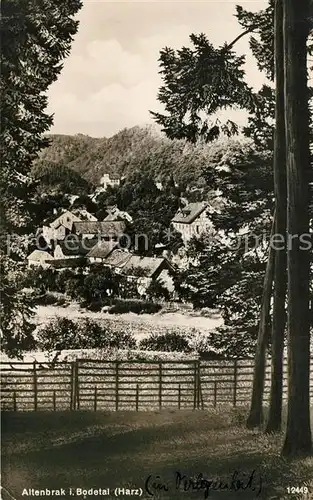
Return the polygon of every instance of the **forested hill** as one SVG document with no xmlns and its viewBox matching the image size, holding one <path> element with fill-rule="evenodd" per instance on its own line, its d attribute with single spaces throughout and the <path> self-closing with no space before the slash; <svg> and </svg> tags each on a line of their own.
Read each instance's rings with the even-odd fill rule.
<svg viewBox="0 0 313 500">
<path fill-rule="evenodd" d="M 73 169 L 89 182 L 98 186 L 102 173 L 112 173 L 125 176 L 137 170 L 148 172 L 158 181 L 172 173 L 176 182 L 186 185 L 197 185 L 202 170 L 212 158 L 212 150 L 217 146 L 201 144 L 195 146 L 180 140 L 171 140 L 162 135 L 152 127 L 136 127 L 122 130 L 110 138 L 94 138 L 81 134 L 73 136 L 67 135 L 50 135 L 51 145 L 41 152 L 39 160 L 36 160 L 37 169 L 40 163 L 50 163 L 63 164 Z"/>
</svg>

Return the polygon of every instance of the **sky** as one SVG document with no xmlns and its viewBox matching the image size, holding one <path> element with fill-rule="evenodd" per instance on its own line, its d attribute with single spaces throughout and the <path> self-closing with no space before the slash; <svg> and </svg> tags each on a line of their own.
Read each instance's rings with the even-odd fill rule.
<svg viewBox="0 0 313 500">
<path fill-rule="evenodd" d="M 159 73 L 158 57 L 160 49 L 166 46 L 176 49 L 189 45 L 189 34 L 194 33 L 205 33 L 213 44 L 219 45 L 233 40 L 240 32 L 240 28 L 234 16 L 236 2 L 248 10 L 255 11 L 265 8 L 267 2 L 263 0 L 241 1 L 234 2 L 230 0 L 200 1 L 131 1 L 85 0 L 83 7 L 77 16 L 80 22 L 79 29 L 72 46 L 71 53 L 64 62 L 64 67 L 58 80 L 50 87 L 48 111 L 54 114 L 54 125 L 50 132 L 61 134 L 74 134 L 81 133 L 96 137 L 110 137 L 123 128 L 154 123 L 148 111 L 163 111 L 161 104 L 157 100 L 157 92 L 162 82 Z M 244 37 L 236 45 L 237 54 L 246 54 L 246 69 L 248 82 L 258 89 L 265 81 L 264 76 L 259 72 L 249 49 L 248 38 Z M 239 124 L 243 124 L 246 116 L 243 111 L 231 111 L 227 112 L 227 118 L 235 119 Z"/>
</svg>

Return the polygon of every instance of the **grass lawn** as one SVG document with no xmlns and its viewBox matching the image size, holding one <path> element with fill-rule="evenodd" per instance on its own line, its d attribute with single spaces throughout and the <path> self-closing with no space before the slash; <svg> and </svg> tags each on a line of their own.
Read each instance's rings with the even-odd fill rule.
<svg viewBox="0 0 313 500">
<path fill-rule="evenodd" d="M 116 412 L 74 412 L 2 413 L 2 486 L 17 500 L 36 497 L 22 496 L 23 488 L 46 489 L 66 489 L 66 496 L 58 498 L 76 498 L 75 488 L 111 489 L 109 497 L 92 495 L 86 498 L 115 499 L 114 487 L 143 488 L 143 499 L 152 498 L 145 490 L 144 485 L 148 476 L 160 476 L 159 482 L 165 484 L 169 491 L 154 490 L 154 498 L 166 500 L 177 499 L 198 500 L 205 499 L 205 490 L 185 491 L 177 490 L 175 484 L 176 470 L 190 478 L 202 473 L 206 479 L 221 479 L 229 482 L 235 470 L 240 476 L 248 478 L 255 468 L 255 489 L 218 491 L 210 489 L 208 498 L 219 499 L 278 499 L 313 498 L 313 459 L 303 459 L 291 463 L 279 458 L 283 435 L 266 436 L 259 432 L 246 430 L 243 425 L 245 417 L 243 410 L 220 409 L 208 411 Z M 287 486 L 302 486 L 306 484 L 310 488 L 311 496 L 287 494 Z M 260 474 L 262 479 L 261 492 L 258 496 Z M 3 500 L 11 498 L 3 489 Z M 136 498 L 136 496 L 121 495 L 117 498 Z M 70 495 L 69 487 L 73 487 L 74 495 Z M 154 489 L 150 480 L 150 490 Z"/>
</svg>

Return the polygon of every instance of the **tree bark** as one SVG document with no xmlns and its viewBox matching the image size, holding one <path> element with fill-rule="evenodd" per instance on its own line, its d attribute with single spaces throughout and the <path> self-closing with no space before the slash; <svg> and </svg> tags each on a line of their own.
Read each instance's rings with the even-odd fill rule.
<svg viewBox="0 0 313 500">
<path fill-rule="evenodd" d="M 272 245 L 270 244 L 264 280 L 263 289 L 258 336 L 256 349 L 252 393 L 250 411 L 246 424 L 247 428 L 252 428 L 260 426 L 263 421 L 263 413 L 262 408 L 264 388 L 266 361 L 266 352 L 268 343 L 270 326 L 270 308 L 271 302 L 274 267 L 274 253 Z M 273 235 L 276 224 L 276 211 L 273 218 L 271 237 Z"/>
<path fill-rule="evenodd" d="M 274 185 L 276 205 L 276 216 L 275 233 L 284 237 L 286 243 L 286 230 L 287 219 L 286 215 L 287 199 L 286 160 L 285 131 L 284 100 L 284 71 L 283 18 L 283 0 L 275 0 L 274 26 L 275 80 L 276 85 L 275 114 L 274 159 Z M 283 358 L 284 338 L 286 322 L 286 313 L 285 308 L 287 285 L 287 261 L 286 246 L 285 242 L 281 247 L 276 242 L 275 253 L 274 277 L 272 339 L 271 360 L 271 383 L 269 413 L 268 420 L 265 432 L 279 431 L 281 427 L 283 376 Z"/>
<path fill-rule="evenodd" d="M 286 456 L 307 455 L 312 453 L 312 444 L 310 424 L 309 393 L 310 348 L 309 313 L 309 249 L 302 243 L 300 236 L 309 233 L 309 217 L 308 213 L 309 195 L 309 172 L 310 164 L 309 141 L 309 122 L 307 76 L 307 50 L 306 45 L 308 33 L 308 0 L 284 0 L 284 59 L 285 81 L 285 115 L 287 159 L 287 222 L 288 244 L 287 255 L 288 277 L 288 411 L 286 435 L 282 453 Z"/>
</svg>

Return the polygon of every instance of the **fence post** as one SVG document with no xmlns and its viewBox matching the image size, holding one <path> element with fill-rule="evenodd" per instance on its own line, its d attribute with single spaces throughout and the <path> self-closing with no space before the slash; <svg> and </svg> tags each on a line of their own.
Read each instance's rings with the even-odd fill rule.
<svg viewBox="0 0 313 500">
<path fill-rule="evenodd" d="M 70 405 L 70 409 L 71 411 L 75 410 L 75 362 L 71 362 L 71 386 Z"/>
<path fill-rule="evenodd" d="M 119 373 L 119 363 L 120 362 L 116 361 L 116 367 L 115 384 L 115 391 L 116 407 L 116 411 L 118 411 L 119 397 L 119 379 L 118 381 Z"/>
<path fill-rule="evenodd" d="M 138 413 L 139 405 L 139 384 L 137 384 L 136 387 L 136 410 Z"/>
<path fill-rule="evenodd" d="M 72 390 L 73 394 L 72 401 L 73 410 L 79 409 L 79 382 L 78 377 L 79 379 L 78 366 L 78 361 L 77 358 L 73 364 L 73 372 L 72 370 L 73 378 L 73 385 Z"/>
<path fill-rule="evenodd" d="M 197 409 L 201 408 L 200 407 L 200 393 L 201 389 L 200 382 L 201 384 L 200 375 L 200 359 L 197 363 Z"/>
<path fill-rule="evenodd" d="M 94 411 L 97 411 L 97 386 L 95 386 L 94 393 Z"/>
<path fill-rule="evenodd" d="M 56 411 L 56 392 L 54 389 L 53 394 L 53 410 Z"/>
<path fill-rule="evenodd" d="M 201 409 L 204 410 L 204 405 L 202 389 L 201 380 L 201 362 L 199 359 L 198 366 L 198 394 L 199 398 L 198 403 L 198 409 L 200 406 L 200 402 L 201 404 Z"/>
<path fill-rule="evenodd" d="M 80 360 L 76 359 L 75 366 L 75 380 L 76 398 L 76 405 L 78 411 L 80 408 L 80 403 L 79 384 L 79 361 Z"/>
<path fill-rule="evenodd" d="M 14 391 L 13 394 L 13 411 L 17 411 L 17 404 L 16 395 L 16 391 Z"/>
<path fill-rule="evenodd" d="M 34 395 L 34 411 L 37 411 L 38 403 L 38 395 L 37 378 L 36 363 L 36 359 L 33 363 L 33 377 Z"/>
<path fill-rule="evenodd" d="M 236 407 L 237 401 L 237 371 L 238 369 L 237 364 L 237 360 L 235 360 L 234 363 L 234 385 L 233 402 L 233 406 Z"/>
<path fill-rule="evenodd" d="M 159 365 L 159 409 L 163 408 L 162 407 L 162 362 L 160 362 Z"/>
<path fill-rule="evenodd" d="M 214 384 L 214 408 L 216 407 L 217 403 L 217 382 L 215 379 Z"/>
<path fill-rule="evenodd" d="M 194 411 L 197 407 L 197 361 L 195 361 L 194 364 L 194 406 Z"/>
<path fill-rule="evenodd" d="M 178 409 L 182 408 L 181 407 L 181 384 L 179 384 L 178 389 Z"/>
</svg>

